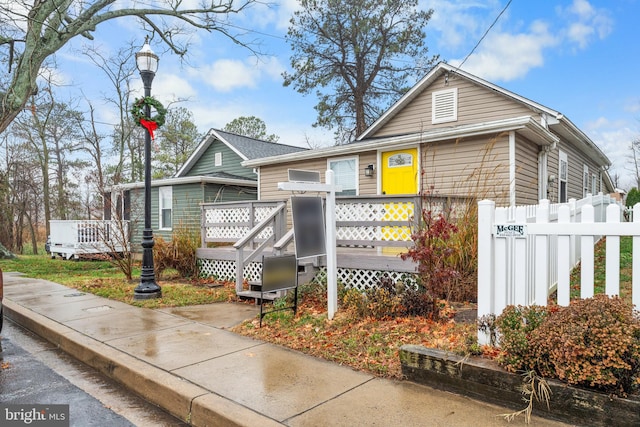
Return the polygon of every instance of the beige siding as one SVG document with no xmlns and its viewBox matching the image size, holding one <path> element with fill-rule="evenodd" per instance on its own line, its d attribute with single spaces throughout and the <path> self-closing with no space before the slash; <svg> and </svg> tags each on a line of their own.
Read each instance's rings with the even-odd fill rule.
<svg viewBox="0 0 640 427">
<path fill-rule="evenodd" d="M 264 165 L 260 167 L 260 200 L 279 200 L 288 199 L 289 194 L 277 189 L 278 182 L 286 182 L 288 179 L 288 169 L 298 169 L 316 171 L 320 173 L 321 179 L 324 182 L 328 158 L 323 158 L 271 165 Z M 361 153 L 355 153 L 352 155 L 343 155 L 334 157 L 330 157 L 330 159 L 344 158 L 353 156 L 358 157 L 358 171 L 359 195 L 373 195 L 377 194 L 377 156 L 375 151 Z M 374 177 L 366 177 L 364 174 L 364 169 L 368 164 L 372 164 L 376 165 Z"/>
<path fill-rule="evenodd" d="M 560 148 L 567 153 L 569 165 L 569 189 L 568 194 L 569 198 L 581 199 L 584 196 L 583 191 L 583 168 L 585 164 L 588 166 L 590 174 L 596 174 L 600 171 L 595 162 L 588 158 L 578 149 L 573 145 L 563 141 L 560 145 Z M 589 178 L 589 192 L 591 192 L 591 186 L 590 184 L 591 178 Z M 599 186 L 594 194 L 596 194 L 600 191 Z"/>
<path fill-rule="evenodd" d="M 538 153 L 540 149 L 537 145 L 528 140 L 521 137 L 516 137 L 516 205 L 538 204 Z"/>
<path fill-rule="evenodd" d="M 563 140 L 558 144 L 557 148 L 549 153 L 548 162 L 548 174 L 556 176 L 556 181 L 549 184 L 548 198 L 553 203 L 559 202 L 559 174 L 558 170 L 559 156 L 559 151 L 563 151 L 567 154 L 568 166 L 568 198 L 580 199 L 583 198 L 583 168 L 586 163 L 590 174 L 596 174 L 597 177 L 600 170 L 595 163 L 590 159 L 575 146 Z M 600 180 L 598 177 L 597 182 L 596 194 L 602 190 L 600 187 Z M 589 187 L 590 192 L 592 187 Z"/>
<path fill-rule="evenodd" d="M 552 203 L 557 203 L 559 199 L 559 149 L 549 151 L 547 159 L 547 168 L 548 176 L 555 176 L 555 182 L 548 182 L 547 193 L 547 199 Z"/>
<path fill-rule="evenodd" d="M 493 121 L 514 117 L 532 115 L 535 120 L 539 120 L 539 116 L 530 109 L 515 101 L 486 88 L 479 86 L 460 76 L 449 77 L 449 83 L 445 86 L 444 77 L 438 79 L 421 93 L 371 137 L 376 137 L 405 134 L 423 131 L 433 128 L 449 127 Z M 431 125 L 432 113 L 432 92 L 443 90 L 454 87 L 458 87 L 458 121 Z"/>
<path fill-rule="evenodd" d="M 377 162 L 377 154 L 375 151 L 371 151 L 359 154 L 359 195 L 377 195 L 377 183 L 379 176 L 379 168 Z M 375 167 L 375 171 L 373 177 L 368 177 L 364 175 L 364 170 L 368 164 L 373 164 Z"/>
<path fill-rule="evenodd" d="M 461 140 L 445 141 L 434 144 L 426 144 L 421 147 L 422 159 L 421 163 L 422 171 L 422 180 L 421 187 L 423 192 L 438 195 L 459 195 L 463 196 L 474 195 L 480 198 L 488 198 L 494 200 L 500 205 L 504 205 L 509 199 L 509 170 L 508 137 L 505 133 L 493 137 L 487 136 Z"/>
</svg>

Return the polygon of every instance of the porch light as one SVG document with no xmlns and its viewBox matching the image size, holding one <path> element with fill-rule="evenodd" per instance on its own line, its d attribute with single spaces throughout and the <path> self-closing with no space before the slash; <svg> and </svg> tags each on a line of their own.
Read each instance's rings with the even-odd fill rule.
<svg viewBox="0 0 640 427">
<path fill-rule="evenodd" d="M 374 166 L 373 164 L 369 164 L 364 170 L 365 176 L 369 177 L 373 177 L 374 173 Z"/>
</svg>

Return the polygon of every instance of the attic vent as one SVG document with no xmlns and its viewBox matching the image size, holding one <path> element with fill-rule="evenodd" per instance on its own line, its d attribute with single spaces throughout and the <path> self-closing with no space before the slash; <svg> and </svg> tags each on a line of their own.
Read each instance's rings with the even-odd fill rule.
<svg viewBox="0 0 640 427">
<path fill-rule="evenodd" d="M 434 124 L 448 122 L 457 120 L 457 87 L 432 93 L 432 123 Z"/>
</svg>

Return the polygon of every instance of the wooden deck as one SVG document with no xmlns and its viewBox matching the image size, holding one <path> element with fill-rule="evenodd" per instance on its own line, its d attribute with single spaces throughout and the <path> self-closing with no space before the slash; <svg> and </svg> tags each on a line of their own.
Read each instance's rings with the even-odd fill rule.
<svg viewBox="0 0 640 427">
<path fill-rule="evenodd" d="M 406 249 L 400 248 L 363 248 L 337 247 L 337 268 L 372 270 L 384 270 L 411 273 L 416 273 L 417 264 L 410 260 L 402 260 L 399 253 L 406 252 Z M 198 248 L 195 256 L 199 259 L 204 259 L 234 261 L 236 260 L 236 250 L 231 246 L 213 248 Z M 317 267 L 326 267 L 326 257 L 309 258 L 299 261 L 302 263 L 311 263 Z M 268 249 L 264 253 L 269 254 L 273 253 Z"/>
</svg>

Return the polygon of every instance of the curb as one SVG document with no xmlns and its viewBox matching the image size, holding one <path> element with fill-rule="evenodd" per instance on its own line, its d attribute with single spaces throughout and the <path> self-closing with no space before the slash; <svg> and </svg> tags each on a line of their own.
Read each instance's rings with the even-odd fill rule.
<svg viewBox="0 0 640 427">
<path fill-rule="evenodd" d="M 5 298 L 3 304 L 4 316 L 45 339 L 78 360 L 94 368 L 177 418 L 194 426 L 224 425 L 228 426 L 251 427 L 258 425 L 267 427 L 284 425 L 252 410 L 154 366 L 148 364 L 130 355 L 89 337 Z"/>
<path fill-rule="evenodd" d="M 448 352 L 415 345 L 403 345 L 400 350 L 402 372 L 410 381 L 467 396 L 477 400 L 486 401 L 519 410 L 527 405 L 522 396 L 522 375 L 507 372 L 495 363 L 486 359 L 459 356 Z M 594 426 L 640 426 L 640 399 L 634 396 L 630 398 L 621 398 L 581 388 L 573 387 L 553 379 L 545 380 L 551 391 L 549 409 L 544 403 L 534 402 L 534 415 L 545 418 L 572 424 Z"/>
</svg>

